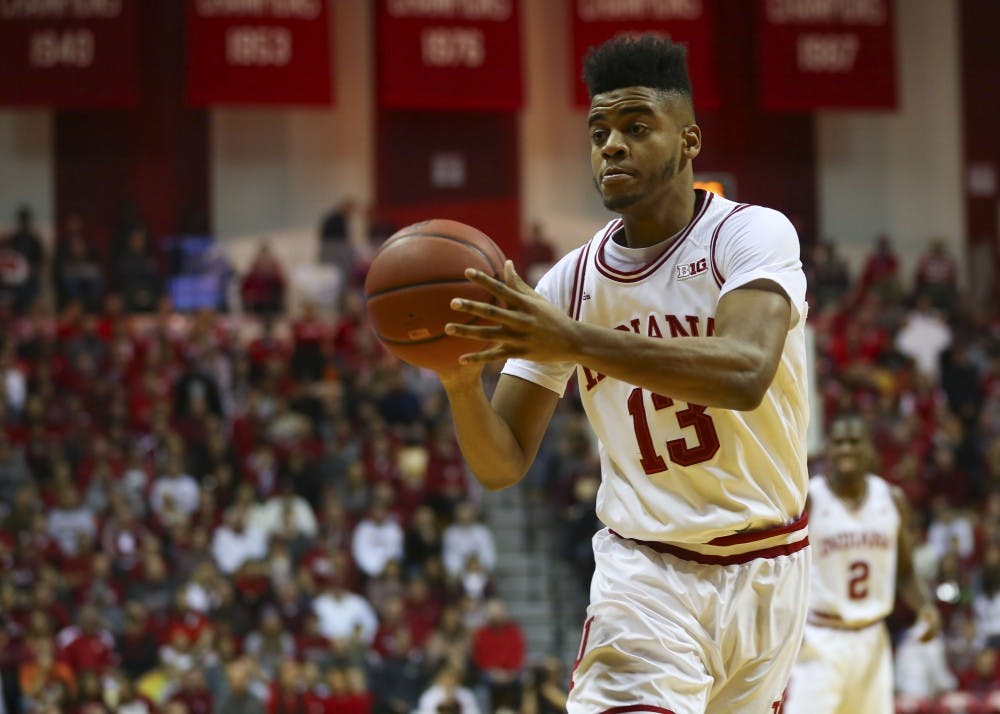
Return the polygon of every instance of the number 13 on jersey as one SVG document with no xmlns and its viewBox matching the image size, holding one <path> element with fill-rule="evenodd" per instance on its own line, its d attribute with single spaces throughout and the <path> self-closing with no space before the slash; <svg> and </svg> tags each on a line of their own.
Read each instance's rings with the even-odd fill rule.
<svg viewBox="0 0 1000 714">
<path fill-rule="evenodd" d="M 720 445 L 719 438 L 712 419 L 706 412 L 706 406 L 688 403 L 687 408 L 674 413 L 680 428 L 693 427 L 698 440 L 693 446 L 689 446 L 686 439 L 680 438 L 665 441 L 667 453 L 671 462 L 683 466 L 689 466 L 709 460 L 718 452 Z M 627 403 L 641 457 L 640 462 L 647 476 L 669 470 L 666 461 L 660 453 L 653 441 L 649 426 L 645 396 L 649 394 L 653 411 L 657 411 L 673 406 L 674 400 L 659 394 L 646 392 L 640 388 L 634 388 L 629 396 Z"/>
</svg>

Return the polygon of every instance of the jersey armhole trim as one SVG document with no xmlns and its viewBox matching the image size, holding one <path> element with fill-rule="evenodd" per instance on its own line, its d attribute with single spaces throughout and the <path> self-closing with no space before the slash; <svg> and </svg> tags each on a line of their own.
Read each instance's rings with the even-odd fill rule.
<svg viewBox="0 0 1000 714">
<path fill-rule="evenodd" d="M 719 235 L 723 226 L 727 220 L 737 213 L 749 207 L 751 204 L 739 204 L 734 208 L 722 219 L 713 232 L 710 244 L 710 259 L 713 276 L 719 288 L 723 286 L 725 279 L 718 266 L 716 259 L 716 248 Z"/>
<path fill-rule="evenodd" d="M 574 272 L 574 278 L 568 315 L 574 320 L 578 320 L 582 309 L 582 300 L 584 292 L 584 285 L 590 248 L 593 242 L 588 242 L 581 250 L 578 257 Z"/>
</svg>

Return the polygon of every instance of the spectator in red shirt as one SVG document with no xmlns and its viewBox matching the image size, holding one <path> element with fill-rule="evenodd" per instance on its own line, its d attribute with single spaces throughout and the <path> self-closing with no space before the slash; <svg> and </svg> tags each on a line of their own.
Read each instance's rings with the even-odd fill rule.
<svg viewBox="0 0 1000 714">
<path fill-rule="evenodd" d="M 51 621 L 54 627 L 61 629 L 69 626 L 72 618 L 69 610 L 58 598 L 53 583 L 48 579 L 40 577 L 31 590 L 31 595 L 30 599 L 33 607 L 44 612 Z"/>
<path fill-rule="evenodd" d="M 427 580 L 420 574 L 413 574 L 407 582 L 405 601 L 406 618 L 416 647 L 423 648 L 438 622 L 442 611 L 443 601 L 434 596 Z"/>
<path fill-rule="evenodd" d="M 319 621 L 314 612 L 307 612 L 304 617 L 301 628 L 297 630 L 296 641 L 296 657 L 303 662 L 314 662 L 325 668 L 331 663 L 331 641 L 319 632 Z"/>
<path fill-rule="evenodd" d="M 94 606 L 86 605 L 80 609 L 77 624 L 61 630 L 56 637 L 59 659 L 70 665 L 75 672 L 91 671 L 102 674 L 120 662 L 115 650 L 114 637 L 106 630 L 102 629 L 98 610 Z"/>
<path fill-rule="evenodd" d="M 125 615 L 124 627 L 119 639 L 117 649 L 122 661 L 121 668 L 129 679 L 137 679 L 158 665 L 158 633 L 151 622 L 143 604 L 137 601 L 128 601 L 124 607 Z"/>
<path fill-rule="evenodd" d="M 276 678 L 271 686 L 267 709 L 267 714 L 297 714 L 304 710 L 304 684 L 300 666 L 295 660 L 290 658 L 282 661 Z"/>
<path fill-rule="evenodd" d="M 394 648 L 394 644 L 397 639 L 405 636 L 408 647 L 412 641 L 412 634 L 409 622 L 406 616 L 405 601 L 401 596 L 395 595 L 386 599 L 377 610 L 379 614 L 379 625 L 372 644 L 373 651 L 380 656 L 387 657 Z"/>
<path fill-rule="evenodd" d="M 315 303 L 307 302 L 303 305 L 301 314 L 292 322 L 293 349 L 292 354 L 292 372 L 296 379 L 306 382 L 319 380 L 323 377 L 331 333 L 330 324 L 320 313 Z"/>
<path fill-rule="evenodd" d="M 977 655 L 971 668 L 959 673 L 959 683 L 960 689 L 976 695 L 984 695 L 1000 691 L 1000 661 L 997 649 L 985 646 Z"/>
<path fill-rule="evenodd" d="M 486 606 L 486 623 L 475 632 L 473 638 L 473 661 L 480 673 L 484 684 L 488 687 L 493 711 L 502 706 L 513 708 L 517 706 L 520 688 L 520 677 L 525 664 L 526 646 L 522 630 L 519 624 L 509 618 L 505 604 L 500 599 L 492 599 Z"/>
<path fill-rule="evenodd" d="M 328 672 L 327 681 L 331 692 L 326 699 L 326 714 L 371 714 L 374 701 L 373 693 L 369 691 L 363 670 L 355 668 L 342 669 L 334 668 Z"/>
<path fill-rule="evenodd" d="M 873 291 L 893 302 L 899 295 L 898 261 L 889 237 L 885 234 L 878 236 L 875 247 L 867 258 L 863 267 L 859 282 L 859 288 L 862 293 Z"/>
<path fill-rule="evenodd" d="M 213 696 L 207 685 L 204 674 L 200 668 L 194 667 L 184 673 L 181 680 L 181 689 L 172 696 L 169 701 L 184 704 L 187 714 L 213 714 Z"/>
<path fill-rule="evenodd" d="M 124 613 L 122 607 L 122 591 L 112 569 L 112 561 L 108 554 L 98 551 L 89 559 L 91 568 L 89 576 L 75 595 L 77 603 L 93 605 L 98 608 L 102 620 L 114 631 L 119 631 L 124 621 Z"/>
<path fill-rule="evenodd" d="M 438 424 L 434 428 L 429 447 L 425 487 L 429 501 L 440 516 L 450 519 L 454 514 L 456 506 L 469 496 L 468 479 L 464 460 L 459 450 L 450 424 Z"/>
<path fill-rule="evenodd" d="M 283 678 L 286 674 L 285 663 L 291 661 L 295 653 L 295 639 L 285 628 L 277 609 L 269 605 L 263 608 L 259 617 L 259 627 L 248 634 L 244 643 L 244 651 L 254 659 L 267 677 L 274 678 L 280 671 Z"/>
<path fill-rule="evenodd" d="M 954 307 L 957 294 L 958 267 L 954 257 L 950 253 L 943 238 L 936 238 L 930 242 L 927 250 L 920 258 L 915 273 L 914 290 L 918 293 L 923 293 L 929 296 L 936 307 L 948 311 Z"/>
<path fill-rule="evenodd" d="M 206 615 L 193 608 L 188 601 L 187 588 L 179 588 L 174 591 L 173 598 L 173 607 L 168 615 L 162 635 L 166 641 L 170 642 L 174 641 L 174 635 L 178 632 L 182 632 L 189 642 L 197 644 L 209 641 L 212 628 L 212 624 Z"/>
<path fill-rule="evenodd" d="M 284 310 L 286 282 L 284 271 L 269 243 L 265 241 L 259 245 L 258 250 L 241 284 L 241 296 L 244 309 L 248 312 L 260 315 L 273 315 Z"/>
</svg>

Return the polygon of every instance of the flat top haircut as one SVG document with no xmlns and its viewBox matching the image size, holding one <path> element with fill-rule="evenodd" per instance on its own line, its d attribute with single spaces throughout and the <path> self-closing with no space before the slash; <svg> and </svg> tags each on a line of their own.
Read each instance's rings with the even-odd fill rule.
<svg viewBox="0 0 1000 714">
<path fill-rule="evenodd" d="M 679 93 L 690 99 L 692 94 L 686 61 L 686 47 L 666 38 L 647 33 L 637 36 L 624 34 L 618 35 L 599 46 L 590 48 L 585 56 L 582 73 L 590 97 L 625 87 L 643 86 L 670 93 Z"/>
</svg>

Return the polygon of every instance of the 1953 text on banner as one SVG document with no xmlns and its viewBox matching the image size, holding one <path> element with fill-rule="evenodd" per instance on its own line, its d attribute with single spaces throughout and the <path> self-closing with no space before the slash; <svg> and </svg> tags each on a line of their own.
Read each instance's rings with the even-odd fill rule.
<svg viewBox="0 0 1000 714">
<path fill-rule="evenodd" d="M 192 105 L 230 104 L 301 105 L 330 105 L 333 99 L 330 0 L 187 0 L 187 44 L 188 48 L 187 97 Z"/>
</svg>

